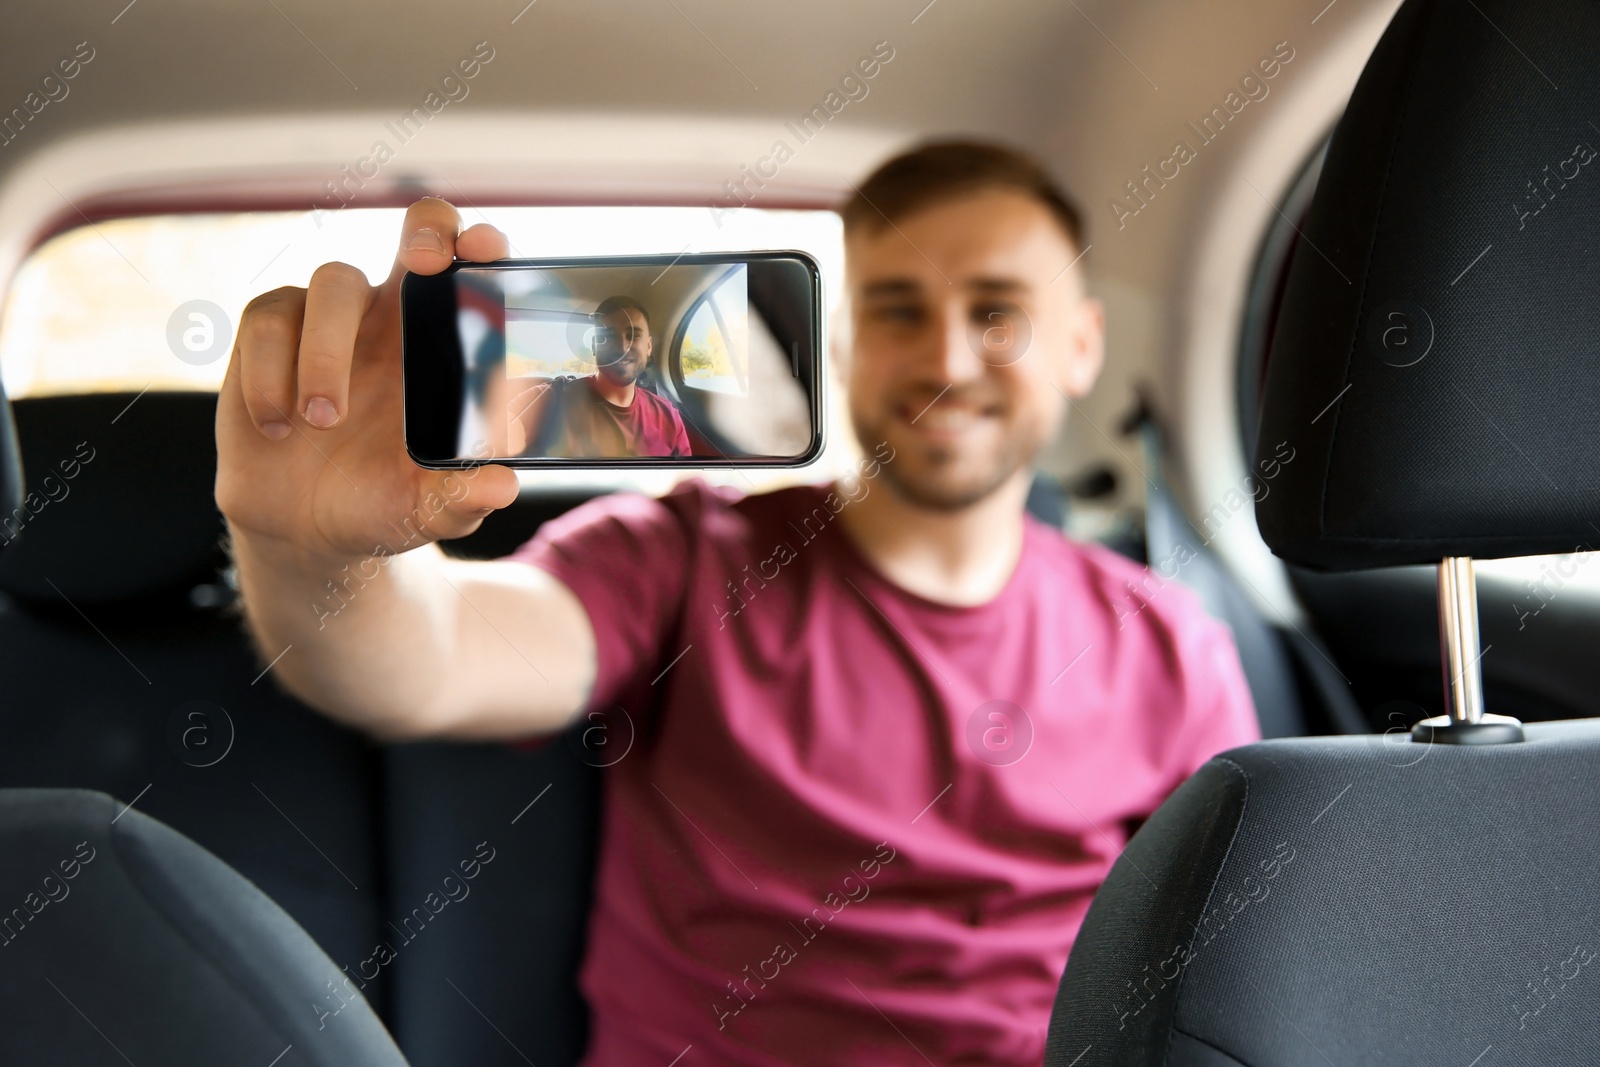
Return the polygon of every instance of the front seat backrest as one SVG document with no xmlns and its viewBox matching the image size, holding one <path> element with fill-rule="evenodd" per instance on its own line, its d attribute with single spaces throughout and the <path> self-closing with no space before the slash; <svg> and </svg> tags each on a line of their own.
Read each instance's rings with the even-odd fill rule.
<svg viewBox="0 0 1600 1067">
<path fill-rule="evenodd" d="M 82 790 L 0 790 L 0 1019 L 0 1063 L 127 1063 L 205 1067 L 224 1062 L 284 1067 L 404 1067 L 405 1061 L 360 993 L 299 926 L 253 885 L 190 840 L 106 795 Z"/>
<path fill-rule="evenodd" d="M 1600 791 L 1589 786 L 1600 760 L 1600 721 L 1528 724 L 1524 743 L 1482 747 L 1411 744 L 1403 736 L 1277 740 L 1237 749 L 1202 766 L 1136 834 L 1097 895 L 1069 959 L 1051 1024 L 1046 1067 L 1289 1067 L 1295 1065 L 1451 1067 L 1591 1065 L 1600 1061 L 1600 871 L 1594 844 L 1600 828 Z"/>
</svg>

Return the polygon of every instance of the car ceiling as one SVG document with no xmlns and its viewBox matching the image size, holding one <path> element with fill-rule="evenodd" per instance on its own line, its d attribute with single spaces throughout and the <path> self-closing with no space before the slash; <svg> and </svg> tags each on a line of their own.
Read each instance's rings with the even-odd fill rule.
<svg viewBox="0 0 1600 1067">
<path fill-rule="evenodd" d="M 996 136 L 1034 149 L 1056 170 L 1087 212 L 1091 249 L 1083 264 L 1108 313 L 1110 364 L 1101 385 L 1045 464 L 1063 474 L 1098 458 L 1123 469 L 1123 502 L 1138 504 L 1138 460 L 1113 428 L 1139 382 L 1149 382 L 1179 441 L 1173 478 L 1199 512 L 1243 475 L 1247 461 L 1237 439 L 1232 370 L 1246 281 L 1258 242 L 1293 174 L 1326 135 L 1397 0 L 1144 0 L 894 0 L 817 0 L 804 6 L 703 0 L 514 0 L 449 4 L 247 0 L 235 3 L 105 0 L 70 5 L 30 0 L 0 14 L 0 114 L 10 112 L 83 40 L 96 50 L 63 99 L 50 104 L 0 152 L 0 277 L 42 234 L 102 213 L 105 203 L 136 204 L 142 187 L 160 204 L 204 202 L 206 190 L 230 189 L 234 202 L 311 203 L 332 171 L 366 153 L 381 123 L 411 109 L 482 41 L 495 50 L 461 102 L 451 104 L 382 181 L 390 203 L 442 174 L 467 196 L 524 200 L 704 203 L 763 153 L 882 41 L 895 56 L 760 195 L 758 206 L 831 204 L 874 162 L 915 137 L 952 132 Z M 1248 110 L 1138 216 L 1120 230 L 1110 200 L 1152 164 L 1281 40 L 1296 51 L 1265 97 Z M 1229 534 L 1218 547 L 1259 579 L 1254 588 L 1272 610 L 1292 613 L 1254 528 Z"/>
<path fill-rule="evenodd" d="M 561 275 L 559 292 L 553 294 L 541 289 L 520 297 L 507 297 L 506 307 L 565 311 L 573 300 L 584 310 L 592 309 L 605 299 L 621 294 L 634 295 L 645 307 L 658 350 L 667 346 L 682 318 L 698 298 L 724 276 L 729 269 L 726 265 L 699 266 L 690 264 L 663 271 L 654 264 L 646 267 L 613 269 L 597 272 L 572 272 Z"/>
</svg>

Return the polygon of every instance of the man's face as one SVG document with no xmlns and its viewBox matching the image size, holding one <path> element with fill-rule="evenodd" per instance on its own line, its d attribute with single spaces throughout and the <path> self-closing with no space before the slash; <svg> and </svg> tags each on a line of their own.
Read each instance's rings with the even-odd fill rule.
<svg viewBox="0 0 1600 1067">
<path fill-rule="evenodd" d="M 617 385 L 627 385 L 636 382 L 645 370 L 652 351 L 652 341 L 644 314 L 636 309 L 624 308 L 609 313 L 601 321 L 601 328 L 596 331 L 595 352 L 598 373 Z"/>
<path fill-rule="evenodd" d="M 954 511 L 974 504 L 1024 472 L 1042 446 L 1058 432 L 1069 397 L 1086 396 L 1098 373 L 1102 357 L 1103 315 L 1099 301 L 1084 297 L 1079 268 L 1067 269 L 1079 253 L 1045 206 L 1020 193 L 995 189 L 940 202 L 879 231 L 853 233 L 847 241 L 846 260 L 854 330 L 848 377 L 849 412 L 860 443 L 869 453 L 886 441 L 896 455 L 883 469 L 886 480 L 905 499 L 923 507 Z"/>
</svg>

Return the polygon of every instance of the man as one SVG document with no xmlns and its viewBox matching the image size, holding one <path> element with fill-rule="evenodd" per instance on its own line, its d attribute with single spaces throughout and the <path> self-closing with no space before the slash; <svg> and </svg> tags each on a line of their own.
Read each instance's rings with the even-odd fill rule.
<svg viewBox="0 0 1600 1067">
<path fill-rule="evenodd" d="M 470 481 L 412 467 L 400 447 L 394 290 L 399 273 L 503 256 L 505 239 L 482 225 L 460 232 L 451 206 L 427 199 L 409 210 L 395 275 L 378 291 L 338 264 L 318 270 L 309 290 L 277 290 L 247 310 L 219 410 L 219 501 L 229 519 L 249 622 L 267 656 L 294 645 L 275 668 L 283 684 L 328 713 L 385 737 L 513 738 L 559 730 L 586 708 L 637 728 L 635 749 L 609 769 L 596 897 L 581 983 L 595 1015 L 588 1064 L 685 1063 L 1038 1064 L 1057 982 L 1090 899 L 1135 826 L 1207 757 L 1258 735 L 1232 641 L 1179 586 L 1150 587 L 1141 568 L 1024 517 L 1031 462 L 1101 367 L 1102 307 L 1082 290 L 1079 216 L 1034 162 L 992 145 L 929 144 L 881 167 L 843 208 L 853 336 L 847 371 L 850 417 L 866 458 L 843 482 L 743 497 L 691 481 L 659 500 L 616 495 L 556 519 L 509 562 L 450 562 L 434 546 L 393 557 L 320 635 L 306 605 L 406 515 L 431 538 L 459 536 L 516 495 L 512 472 L 482 467 Z"/>
<path fill-rule="evenodd" d="M 514 401 L 518 423 L 526 429 L 526 454 L 535 456 L 590 457 L 685 457 L 693 454 L 680 413 L 671 403 L 638 386 L 654 350 L 647 309 L 631 296 L 613 296 L 601 302 L 594 312 L 596 375 L 573 378 L 559 377 Z"/>
</svg>

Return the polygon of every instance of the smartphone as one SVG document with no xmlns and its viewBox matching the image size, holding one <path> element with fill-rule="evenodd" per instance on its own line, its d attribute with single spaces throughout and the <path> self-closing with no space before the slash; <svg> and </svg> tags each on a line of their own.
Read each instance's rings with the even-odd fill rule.
<svg viewBox="0 0 1600 1067">
<path fill-rule="evenodd" d="M 820 271 L 812 257 L 797 251 L 459 263 L 437 275 L 406 275 L 401 290 L 405 442 L 410 456 L 420 466 L 441 469 L 497 463 L 519 468 L 802 466 L 819 455 L 823 446 Z"/>
</svg>

